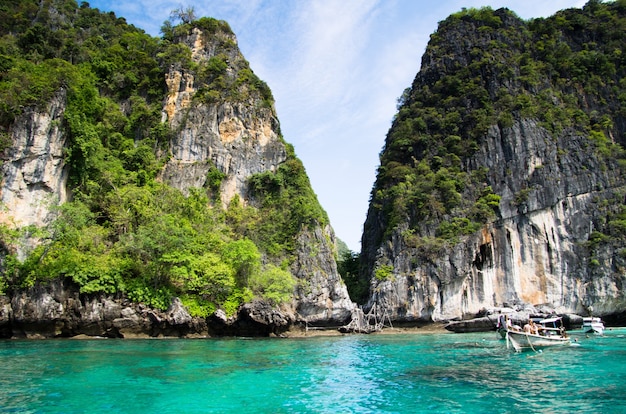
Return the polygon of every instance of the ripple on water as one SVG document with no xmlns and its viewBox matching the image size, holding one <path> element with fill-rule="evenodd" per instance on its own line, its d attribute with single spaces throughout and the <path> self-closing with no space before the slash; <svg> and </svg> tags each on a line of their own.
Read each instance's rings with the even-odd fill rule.
<svg viewBox="0 0 626 414">
<path fill-rule="evenodd" d="M 351 336 L 326 338 L 242 340 L 32 341 L 0 341 L 0 362 L 4 370 L 0 380 L 0 411 L 50 413 L 73 412 L 157 412 L 161 413 L 250 412 L 300 413 L 306 412 L 401 413 L 439 412 L 482 413 L 534 412 L 626 412 L 622 396 L 626 394 L 626 338 L 622 332 L 601 338 L 581 339 L 578 347 L 518 354 L 506 349 L 505 343 L 491 334 L 439 334 Z"/>
</svg>

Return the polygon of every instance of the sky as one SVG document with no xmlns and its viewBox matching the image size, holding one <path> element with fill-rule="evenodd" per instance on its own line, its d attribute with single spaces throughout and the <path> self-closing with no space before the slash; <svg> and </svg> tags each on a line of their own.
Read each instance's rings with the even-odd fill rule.
<svg viewBox="0 0 626 414">
<path fill-rule="evenodd" d="M 153 36 L 160 36 L 160 28 L 174 9 L 193 7 L 196 17 L 211 17 L 227 21 L 237 37 L 239 47 L 254 73 L 269 85 L 272 90 L 284 140 L 294 145 L 296 154 L 303 162 L 313 188 L 322 206 L 327 212 L 337 237 L 345 242 L 352 251 L 359 252 L 361 237 L 382 148 L 393 118 L 397 110 L 397 100 L 419 72 L 422 57 L 431 34 L 437 30 L 438 23 L 463 8 L 490 6 L 494 9 L 506 7 L 523 19 L 549 16 L 562 9 L 585 6 L 587 0 L 437 0 L 105 0 L 90 0 L 90 6 L 106 12 L 110 11 Z"/>
</svg>

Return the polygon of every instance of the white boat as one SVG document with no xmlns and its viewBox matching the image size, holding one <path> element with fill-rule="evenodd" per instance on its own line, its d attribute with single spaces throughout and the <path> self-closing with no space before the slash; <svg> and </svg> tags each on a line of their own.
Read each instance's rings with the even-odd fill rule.
<svg viewBox="0 0 626 414">
<path fill-rule="evenodd" d="M 541 320 L 536 324 L 530 322 L 521 330 L 516 330 L 510 329 L 506 331 L 506 336 L 507 348 L 512 347 L 518 352 L 530 349 L 534 351 L 548 347 L 570 345 L 571 342 L 564 330 L 561 317 L 555 317 Z"/>
<path fill-rule="evenodd" d="M 582 328 L 584 333 L 592 333 L 602 335 L 604 331 L 604 325 L 602 321 L 599 317 L 583 317 L 583 323 Z"/>
</svg>

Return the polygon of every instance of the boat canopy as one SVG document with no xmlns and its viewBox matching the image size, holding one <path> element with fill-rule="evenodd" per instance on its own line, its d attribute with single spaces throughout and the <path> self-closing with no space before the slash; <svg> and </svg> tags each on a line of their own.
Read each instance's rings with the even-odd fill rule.
<svg viewBox="0 0 626 414">
<path fill-rule="evenodd" d="M 561 320 L 563 318 L 557 317 L 552 317 L 554 318 L 549 318 L 538 321 L 540 322 L 538 323 L 545 324 L 555 323 Z"/>
</svg>

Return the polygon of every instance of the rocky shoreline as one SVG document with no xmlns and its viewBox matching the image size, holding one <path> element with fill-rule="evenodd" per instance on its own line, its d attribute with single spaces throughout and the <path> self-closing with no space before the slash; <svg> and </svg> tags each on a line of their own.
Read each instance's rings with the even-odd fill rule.
<svg viewBox="0 0 626 414">
<path fill-rule="evenodd" d="M 170 307 L 165 311 L 151 308 L 142 304 L 134 303 L 125 298 L 108 295 L 82 295 L 68 280 L 55 282 L 47 286 L 38 286 L 9 295 L 0 295 L 0 339 L 40 339 L 63 338 L 88 339 L 95 338 L 122 338 L 126 339 L 149 338 L 201 338 L 237 336 L 242 337 L 285 337 L 296 338 L 344 335 L 337 328 L 337 321 L 329 320 L 327 325 L 318 322 L 314 327 L 289 309 L 277 309 L 262 301 L 255 301 L 242 306 L 236 315 L 229 317 L 221 310 L 206 318 L 192 317 L 178 298 L 174 299 Z M 447 332 L 441 323 L 421 324 L 415 326 L 403 325 L 385 329 L 372 334 L 436 333 Z"/>
<path fill-rule="evenodd" d="M 66 281 L 59 281 L 44 287 L 38 286 L 9 295 L 0 296 L 0 338 L 22 338 L 31 339 L 89 337 L 116 338 L 147 338 L 170 337 L 186 338 L 220 336 L 280 336 L 300 323 L 295 314 L 285 309 L 277 309 L 262 301 L 256 301 L 244 305 L 234 317 L 228 317 L 221 310 L 207 318 L 192 317 L 177 297 L 166 311 L 151 308 L 142 304 L 134 303 L 123 297 L 104 295 L 83 295 Z"/>
<path fill-rule="evenodd" d="M 96 295 L 80 294 L 76 287 L 66 280 L 52 283 L 46 287 L 38 286 L 9 295 L 0 296 L 0 339 L 95 338 L 185 338 L 238 337 L 306 337 L 345 335 L 339 331 L 336 320 L 319 321 L 313 326 L 291 309 L 274 307 L 264 301 L 256 301 L 243 305 L 235 316 L 228 316 L 220 309 L 208 318 L 192 317 L 178 298 L 174 299 L 168 309 L 163 311 L 130 301 L 123 297 L 100 294 Z M 460 333 L 495 331 L 499 315 L 505 314 L 516 324 L 521 326 L 531 317 L 547 317 L 555 314 L 555 310 L 531 307 L 518 308 L 497 308 L 484 310 L 474 318 L 454 321 L 398 325 L 372 334 L 433 333 Z M 582 316 L 569 313 L 560 313 L 567 330 L 575 329 L 582 324 Z M 604 320 L 613 326 L 622 326 L 623 314 L 603 316 Z"/>
</svg>

